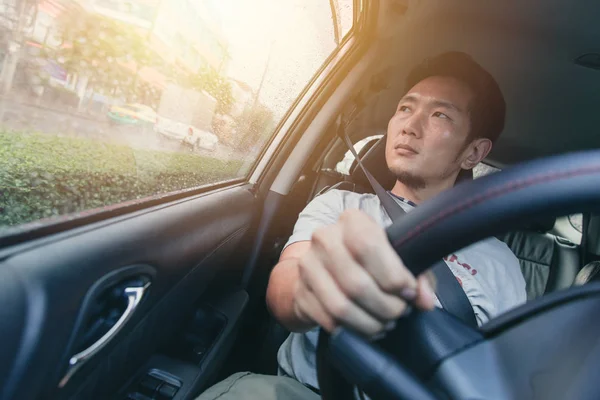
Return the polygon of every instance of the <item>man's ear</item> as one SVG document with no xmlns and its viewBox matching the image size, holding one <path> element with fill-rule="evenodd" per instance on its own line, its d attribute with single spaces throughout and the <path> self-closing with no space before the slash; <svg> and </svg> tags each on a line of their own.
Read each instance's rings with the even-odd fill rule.
<svg viewBox="0 0 600 400">
<path fill-rule="evenodd" d="M 492 148 L 492 143 L 490 139 L 484 138 L 477 138 L 468 146 L 467 151 L 467 156 L 461 164 L 461 168 L 467 170 L 471 169 L 484 159 L 488 155 Z"/>
</svg>

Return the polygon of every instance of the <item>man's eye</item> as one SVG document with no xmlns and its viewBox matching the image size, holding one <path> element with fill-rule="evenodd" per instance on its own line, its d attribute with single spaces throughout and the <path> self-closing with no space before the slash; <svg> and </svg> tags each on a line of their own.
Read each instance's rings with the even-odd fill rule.
<svg viewBox="0 0 600 400">
<path fill-rule="evenodd" d="M 398 110 L 398 111 L 402 112 L 406 112 L 410 110 L 411 109 L 407 106 L 400 106 Z"/>
<path fill-rule="evenodd" d="M 436 112 L 432 115 L 435 117 L 438 117 L 447 119 L 451 119 L 447 115 L 440 112 Z"/>
</svg>

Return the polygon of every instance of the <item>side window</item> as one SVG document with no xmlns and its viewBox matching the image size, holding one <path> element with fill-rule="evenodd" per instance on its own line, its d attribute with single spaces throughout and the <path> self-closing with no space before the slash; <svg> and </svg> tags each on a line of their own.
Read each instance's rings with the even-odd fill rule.
<svg viewBox="0 0 600 400">
<path fill-rule="evenodd" d="M 347 150 L 342 160 L 337 163 L 335 169 L 338 172 L 345 175 L 350 175 L 350 170 L 354 162 L 355 158 L 350 150 Z M 364 156 L 360 153 L 363 149 L 368 150 L 372 144 L 376 143 L 383 135 L 375 135 L 362 139 L 355 144 L 354 145 L 354 149 L 359 156 Z"/>
<path fill-rule="evenodd" d="M 352 0 L 323 1 L 311 0 L 263 0 L 258 2 L 242 0 L 126 0 L 88 0 L 68 2 L 30 2 L 23 8 L 20 2 L 8 2 L 0 7 L 0 27 L 3 39 L 0 48 L 0 229 L 56 216 L 85 211 L 197 187 L 246 178 L 286 112 L 327 58 L 351 30 L 353 22 Z"/>
</svg>

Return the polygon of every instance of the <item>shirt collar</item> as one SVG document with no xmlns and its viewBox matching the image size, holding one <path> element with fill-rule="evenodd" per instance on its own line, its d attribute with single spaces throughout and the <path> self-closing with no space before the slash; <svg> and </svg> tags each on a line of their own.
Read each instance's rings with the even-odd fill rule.
<svg viewBox="0 0 600 400">
<path fill-rule="evenodd" d="M 399 200 L 404 203 L 409 205 L 413 207 L 418 207 L 416 206 L 418 205 L 413 202 L 400 196 L 396 195 L 390 191 L 387 192 L 393 197 Z"/>
</svg>

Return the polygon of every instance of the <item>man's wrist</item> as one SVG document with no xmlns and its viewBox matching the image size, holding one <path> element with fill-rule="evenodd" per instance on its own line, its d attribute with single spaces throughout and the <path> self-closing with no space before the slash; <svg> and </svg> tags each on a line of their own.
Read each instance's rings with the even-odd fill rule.
<svg viewBox="0 0 600 400">
<path fill-rule="evenodd" d="M 298 264 L 299 258 L 295 257 L 290 257 L 281 260 L 274 268 L 271 277 L 268 290 L 268 304 L 272 314 L 287 330 L 294 332 L 303 332 L 311 329 L 317 325 L 311 318 L 300 310 L 295 300 L 295 290 L 299 279 Z"/>
</svg>

